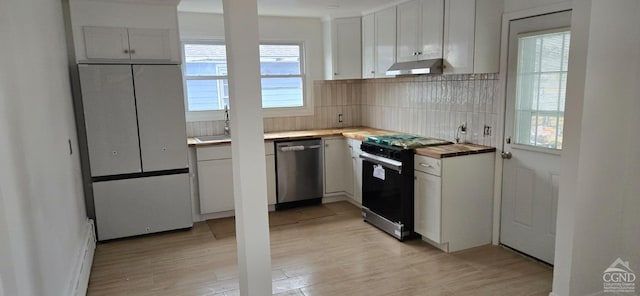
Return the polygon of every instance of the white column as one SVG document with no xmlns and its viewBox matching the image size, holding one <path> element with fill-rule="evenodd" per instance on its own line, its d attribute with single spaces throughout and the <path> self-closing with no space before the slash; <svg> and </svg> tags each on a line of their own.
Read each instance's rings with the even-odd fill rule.
<svg viewBox="0 0 640 296">
<path fill-rule="evenodd" d="M 230 110 L 235 207 L 240 289 L 241 295 L 272 295 L 270 246 L 269 237 L 265 154 L 263 132 L 263 121 L 261 95 L 257 5 L 256 0 L 223 0 L 225 36 L 229 82 Z"/>
</svg>

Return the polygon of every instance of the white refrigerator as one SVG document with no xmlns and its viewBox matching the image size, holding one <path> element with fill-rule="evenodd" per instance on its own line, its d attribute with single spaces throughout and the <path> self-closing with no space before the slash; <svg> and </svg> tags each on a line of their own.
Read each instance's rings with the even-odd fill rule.
<svg viewBox="0 0 640 296">
<path fill-rule="evenodd" d="M 79 64 L 79 70 L 85 130 L 93 196 L 88 205 L 94 204 L 98 241 L 191 227 L 192 219 L 184 105 L 181 71 L 178 65 L 125 65 Z"/>
</svg>

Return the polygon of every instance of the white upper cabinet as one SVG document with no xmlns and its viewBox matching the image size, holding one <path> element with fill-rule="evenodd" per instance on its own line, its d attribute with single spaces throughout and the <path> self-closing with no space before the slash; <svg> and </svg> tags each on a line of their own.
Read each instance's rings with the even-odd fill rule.
<svg viewBox="0 0 640 296">
<path fill-rule="evenodd" d="M 376 46 L 375 39 L 375 18 L 374 14 L 370 14 L 362 17 L 362 78 L 375 78 L 375 50 Z"/>
<path fill-rule="evenodd" d="M 444 31 L 444 46 L 443 55 L 445 67 L 443 72 L 447 74 L 462 73 L 494 73 L 499 71 L 500 34 L 504 0 L 445 0 Z"/>
<path fill-rule="evenodd" d="M 396 57 L 396 7 L 392 7 L 375 13 L 376 46 L 376 51 L 375 55 L 376 59 L 376 70 L 375 77 L 393 77 L 386 75 L 386 71 L 396 62 L 395 55 Z"/>
<path fill-rule="evenodd" d="M 363 46 L 363 57 L 362 78 L 372 78 L 393 77 L 395 76 L 387 76 L 386 71 L 396 62 L 396 7 L 394 6 L 362 17 L 362 28 L 363 36 L 362 40 Z"/>
<path fill-rule="evenodd" d="M 170 30 L 166 29 L 116 28 L 118 27 L 99 27 L 88 26 L 83 27 L 84 41 L 87 60 L 116 61 L 123 61 L 127 62 L 132 61 L 171 61 L 177 46 L 172 46 Z"/>
<path fill-rule="evenodd" d="M 397 10 L 397 62 L 403 62 L 430 59 L 437 59 L 442 58 L 442 46 L 443 24 L 444 0 L 415 0 L 398 5 Z"/>
<path fill-rule="evenodd" d="M 172 55 L 171 54 L 170 31 L 166 29 L 147 29 L 130 28 L 128 29 L 130 52 L 131 60 L 170 60 Z"/>
<path fill-rule="evenodd" d="M 329 60 L 326 63 L 327 68 L 326 73 L 326 79 L 357 79 L 361 78 L 362 61 L 361 34 L 361 17 L 352 17 L 350 18 L 333 19 L 330 26 L 331 34 L 325 36 L 326 42 L 330 42 L 330 54 L 324 57 Z"/>
<path fill-rule="evenodd" d="M 102 27 L 83 27 L 86 55 L 88 59 L 130 59 L 128 33 L 126 28 Z"/>
</svg>

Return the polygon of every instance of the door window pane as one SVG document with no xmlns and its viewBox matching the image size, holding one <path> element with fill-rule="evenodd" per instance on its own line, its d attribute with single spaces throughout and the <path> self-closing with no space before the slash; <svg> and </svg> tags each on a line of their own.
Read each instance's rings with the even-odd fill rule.
<svg viewBox="0 0 640 296">
<path fill-rule="evenodd" d="M 570 30 L 554 30 L 543 32 L 523 34 L 518 39 L 518 67 L 516 87 L 515 140 L 516 144 L 555 149 L 562 149 L 562 133 L 563 129 L 566 86 L 566 80 L 570 39 Z"/>
</svg>

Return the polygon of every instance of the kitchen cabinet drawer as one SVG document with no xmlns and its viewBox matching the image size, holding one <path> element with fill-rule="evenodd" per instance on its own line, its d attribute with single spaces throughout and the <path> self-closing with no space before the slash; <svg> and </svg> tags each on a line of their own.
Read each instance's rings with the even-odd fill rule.
<svg viewBox="0 0 640 296">
<path fill-rule="evenodd" d="M 98 241 L 170 230 L 191 227 L 192 221 L 188 174 L 178 174 L 150 177 L 97 182 L 93 184 L 94 199 L 96 212 L 96 220 Z"/>
<path fill-rule="evenodd" d="M 441 175 L 441 160 L 424 156 L 416 155 L 414 159 L 414 166 L 415 170 L 434 175 L 439 176 Z"/>
<path fill-rule="evenodd" d="M 230 144 L 220 145 L 203 147 L 199 147 L 196 149 L 197 155 L 197 161 L 213 160 L 224 159 L 229 159 L 232 157 L 231 146 Z"/>
<path fill-rule="evenodd" d="M 213 160 L 222 159 L 228 159 L 232 158 L 231 144 L 222 144 L 220 145 L 200 147 L 196 148 L 197 161 Z M 274 155 L 274 145 L 272 141 L 268 141 L 270 142 L 265 142 L 265 155 Z"/>
</svg>

